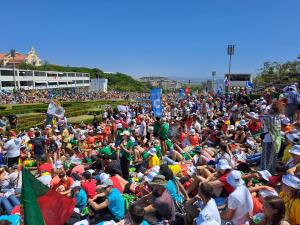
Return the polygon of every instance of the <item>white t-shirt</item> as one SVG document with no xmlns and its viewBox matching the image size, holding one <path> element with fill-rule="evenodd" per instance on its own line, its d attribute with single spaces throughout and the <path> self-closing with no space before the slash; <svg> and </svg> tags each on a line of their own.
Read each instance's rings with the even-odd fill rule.
<svg viewBox="0 0 300 225">
<path fill-rule="evenodd" d="M 142 136 L 146 136 L 147 133 L 146 128 L 146 122 L 144 121 L 142 121 L 139 127 L 139 135 Z"/>
<path fill-rule="evenodd" d="M 50 183 L 52 179 L 53 178 L 49 175 L 45 175 L 41 176 L 37 178 L 40 182 L 49 187 L 50 187 Z"/>
<path fill-rule="evenodd" d="M 20 151 L 21 141 L 18 137 L 17 139 L 12 139 L 8 141 L 4 144 L 4 148 L 7 152 L 7 158 L 13 158 L 19 156 L 20 156 Z"/>
<path fill-rule="evenodd" d="M 240 186 L 239 186 L 229 195 L 228 200 L 228 208 L 231 209 L 235 210 L 234 216 L 231 220 L 235 225 L 244 224 L 248 219 L 248 213 L 252 213 L 253 207 L 253 203 L 252 198 L 250 192 L 247 188 L 246 186 L 242 185 Z"/>
<path fill-rule="evenodd" d="M 199 122 L 197 121 L 194 125 L 194 127 L 196 131 L 200 131 L 201 130 L 201 126 Z"/>
<path fill-rule="evenodd" d="M 221 221 L 220 214 L 218 210 L 217 206 L 214 199 L 210 199 L 208 202 L 200 212 L 198 217 L 196 219 L 196 223 L 197 225 L 201 225 L 205 223 L 210 222 L 210 224 L 217 224 L 221 225 Z"/>
</svg>

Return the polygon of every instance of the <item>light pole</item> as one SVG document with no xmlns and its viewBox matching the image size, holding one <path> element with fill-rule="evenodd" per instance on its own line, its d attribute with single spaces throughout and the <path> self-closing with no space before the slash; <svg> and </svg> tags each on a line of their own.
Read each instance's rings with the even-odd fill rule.
<svg viewBox="0 0 300 225">
<path fill-rule="evenodd" d="M 16 53 L 15 49 L 12 49 L 10 52 L 10 54 L 13 59 L 13 71 L 14 85 L 15 91 L 16 89 L 16 84 L 15 69 L 15 57 Z"/>
<path fill-rule="evenodd" d="M 215 81 L 216 71 L 213 71 L 212 74 L 212 91 L 214 92 Z"/>
<path fill-rule="evenodd" d="M 227 55 L 229 55 L 229 68 L 228 79 L 230 85 L 231 71 L 231 58 L 233 54 L 234 56 L 234 53 L 235 45 L 228 45 L 227 50 Z M 228 86 L 228 91 L 229 89 L 229 84 Z"/>
</svg>

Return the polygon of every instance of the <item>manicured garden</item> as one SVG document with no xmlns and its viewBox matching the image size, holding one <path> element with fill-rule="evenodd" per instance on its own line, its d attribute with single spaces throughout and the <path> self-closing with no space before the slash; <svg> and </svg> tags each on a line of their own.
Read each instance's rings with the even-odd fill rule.
<svg viewBox="0 0 300 225">
<path fill-rule="evenodd" d="M 47 112 L 48 104 L 41 103 L 39 104 L 31 104 L 9 105 L 0 105 L 0 116 L 6 116 L 16 114 L 18 119 L 18 126 L 17 131 L 23 130 L 27 130 L 33 127 L 41 126 L 45 118 L 45 113 Z M 105 107 L 108 105 L 115 107 L 118 105 L 126 104 L 125 101 L 117 100 L 113 100 L 109 101 L 105 100 L 101 101 L 73 102 L 63 102 L 62 105 L 65 110 L 65 115 L 71 124 L 78 124 L 82 121 L 87 124 L 93 120 L 93 114 L 101 115 Z"/>
</svg>

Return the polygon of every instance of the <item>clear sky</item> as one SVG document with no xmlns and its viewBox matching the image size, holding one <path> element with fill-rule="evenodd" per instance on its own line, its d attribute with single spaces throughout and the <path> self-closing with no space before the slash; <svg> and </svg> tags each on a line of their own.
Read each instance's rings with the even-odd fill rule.
<svg viewBox="0 0 300 225">
<path fill-rule="evenodd" d="M 35 47 L 41 58 L 54 64 L 78 66 L 97 67 L 105 71 L 127 73 L 136 77 L 147 75 L 163 75 L 173 77 L 191 77 L 197 79 L 209 77 L 214 69 L 220 78 L 228 69 L 228 58 L 226 54 L 227 44 L 236 44 L 236 51 L 232 63 L 232 72 L 248 72 L 257 73 L 263 62 L 275 60 L 282 61 L 295 59 L 300 53 L 300 0 L 294 0 L 47 0 L 10 0 L 1 2 L 0 52 L 8 51 L 13 48 L 20 52 L 27 52 L 31 46 Z"/>
</svg>

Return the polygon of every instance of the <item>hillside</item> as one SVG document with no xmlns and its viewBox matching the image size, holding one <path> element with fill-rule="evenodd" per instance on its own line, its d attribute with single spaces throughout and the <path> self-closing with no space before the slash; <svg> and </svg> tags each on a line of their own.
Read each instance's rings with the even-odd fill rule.
<svg viewBox="0 0 300 225">
<path fill-rule="evenodd" d="M 76 67 L 70 66 L 62 66 L 50 64 L 45 64 L 41 66 L 35 66 L 28 64 L 22 63 L 24 64 L 20 64 L 19 68 L 22 69 L 34 70 L 47 71 L 52 71 L 71 72 L 75 72 L 90 73 L 91 78 L 103 78 L 108 79 L 108 86 L 109 90 L 126 91 L 133 91 L 142 92 L 149 91 L 151 87 L 149 83 L 138 81 L 126 74 L 120 73 L 112 73 L 114 74 L 107 73 L 103 73 L 103 71 L 97 68 Z"/>
</svg>

